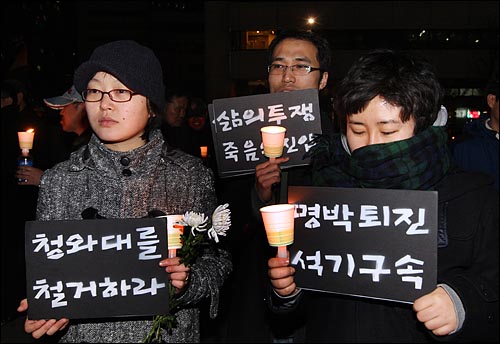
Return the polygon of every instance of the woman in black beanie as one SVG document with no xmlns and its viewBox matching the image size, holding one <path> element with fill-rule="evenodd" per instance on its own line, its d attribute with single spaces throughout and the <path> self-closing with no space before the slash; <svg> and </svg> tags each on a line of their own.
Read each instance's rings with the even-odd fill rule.
<svg viewBox="0 0 500 344">
<path fill-rule="evenodd" d="M 160 119 L 158 115 L 164 107 L 164 88 L 161 65 L 152 50 L 133 41 L 115 41 L 96 48 L 89 60 L 78 67 L 74 74 L 74 84 L 85 100 L 89 121 L 94 133 L 89 143 L 73 153 L 69 159 L 46 171 L 42 177 L 37 208 L 37 220 L 76 220 L 82 218 L 82 211 L 95 208 L 101 218 L 144 218 L 153 210 L 159 210 L 166 214 L 184 214 L 187 210 L 205 214 L 212 214 L 217 204 L 213 173 L 203 165 L 202 160 L 174 149 L 170 150 L 165 143 L 159 128 Z M 172 285 L 176 288 L 176 299 L 181 302 L 181 309 L 176 313 L 178 324 L 171 333 L 161 329 L 161 339 L 165 342 L 200 342 L 199 301 L 209 299 L 211 318 L 217 315 L 220 287 L 233 268 L 227 252 L 221 249 L 212 248 L 203 252 L 192 266 L 181 265 L 179 257 L 163 259 L 160 264 L 167 272 Z M 26 319 L 25 330 L 35 338 L 62 332 L 61 342 L 109 342 L 140 342 L 147 336 L 153 323 L 151 318 L 104 319 L 83 321 L 63 319 L 39 320 Z M 22 312 L 28 308 L 27 301 L 23 300 L 18 310 Z"/>
</svg>

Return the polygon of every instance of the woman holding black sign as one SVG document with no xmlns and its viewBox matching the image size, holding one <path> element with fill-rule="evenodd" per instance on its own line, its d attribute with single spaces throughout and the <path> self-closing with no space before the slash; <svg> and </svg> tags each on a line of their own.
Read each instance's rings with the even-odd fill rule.
<svg viewBox="0 0 500 344">
<path fill-rule="evenodd" d="M 271 258 L 268 263 L 271 288 L 269 300 L 270 307 L 283 326 L 289 326 L 291 331 L 303 325 L 303 341 L 308 342 L 421 342 L 440 340 L 474 342 L 498 342 L 499 326 L 498 300 L 499 280 L 499 236 L 498 195 L 493 186 L 493 179 L 484 175 L 465 173 L 453 165 L 448 149 L 446 132 L 442 127 L 446 122 L 446 113 L 440 110 L 442 91 L 432 65 L 420 58 L 388 50 L 377 50 L 369 53 L 356 61 L 337 88 L 334 107 L 341 124 L 341 134 L 317 137 L 317 144 L 311 151 L 314 186 L 438 191 L 438 248 L 437 286 L 433 291 L 415 300 L 413 305 L 345 295 L 307 291 L 297 288 L 294 278 L 295 269 L 286 258 Z"/>
<path fill-rule="evenodd" d="M 91 127 L 95 133 L 88 144 L 73 152 L 70 159 L 46 171 L 42 177 L 37 212 L 37 220 L 78 220 L 83 216 L 97 218 L 138 218 L 150 216 L 161 212 L 165 214 L 183 214 L 189 211 L 211 215 L 217 205 L 213 173 L 203 165 L 202 160 L 170 148 L 165 142 L 159 129 L 160 119 L 158 115 L 164 107 L 164 88 L 161 65 L 152 50 L 133 41 L 116 41 L 97 47 L 88 61 L 80 65 L 74 73 L 74 83 L 78 91 L 82 93 Z M 233 267 L 228 253 L 220 249 L 212 248 L 203 252 L 192 266 L 182 264 L 179 257 L 163 259 L 159 265 L 165 269 L 176 292 L 175 298 L 181 303 L 181 310 L 176 314 L 178 323 L 170 333 L 161 329 L 161 340 L 168 342 L 200 342 L 199 302 L 208 298 L 210 306 L 210 316 L 214 317 L 217 313 L 219 289 Z M 151 317 L 145 318 L 111 319 L 93 319 L 82 322 L 66 319 L 34 320 L 26 319 L 25 330 L 35 338 L 54 334 L 64 329 L 62 342 L 140 342 L 146 338 L 152 326 Z M 27 310 L 27 303 L 24 299 L 18 311 Z"/>
</svg>

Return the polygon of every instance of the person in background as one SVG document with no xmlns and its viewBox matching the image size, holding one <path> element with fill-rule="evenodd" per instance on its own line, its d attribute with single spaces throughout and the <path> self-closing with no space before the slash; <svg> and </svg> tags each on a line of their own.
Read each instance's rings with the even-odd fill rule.
<svg viewBox="0 0 500 344">
<path fill-rule="evenodd" d="M 70 153 L 88 142 L 92 133 L 89 124 L 83 99 L 74 86 L 73 86 L 61 96 L 44 99 L 44 103 L 49 107 L 53 109 L 60 110 L 61 119 L 60 123 L 63 131 L 66 133 L 72 134 L 70 146 L 68 150 L 68 158 Z M 30 185 L 39 186 L 43 170 L 39 168 L 31 166 L 20 166 L 17 170 L 15 176 L 20 180 L 19 185 Z"/>
<path fill-rule="evenodd" d="M 188 109 L 186 113 L 186 121 L 190 131 L 189 135 L 192 137 L 194 147 L 198 147 L 198 151 L 196 156 L 201 157 L 206 161 L 212 161 L 211 157 L 214 156 L 213 145 L 213 140 L 210 126 L 208 124 L 208 107 L 204 99 L 200 97 L 192 97 L 190 101 Z M 204 158 L 201 156 L 201 152 L 199 148 L 203 146 L 207 147 L 207 154 Z"/>
<path fill-rule="evenodd" d="M 67 151 L 64 147 L 64 137 L 63 132 L 60 127 L 54 125 L 41 113 L 35 110 L 34 101 L 31 96 L 31 92 L 27 86 L 21 81 L 14 79 L 2 80 L 2 87 L 10 96 L 7 98 L 11 105 L 3 108 L 2 112 L 9 110 L 9 116 L 2 117 L 2 129 L 7 135 L 12 147 L 16 148 L 16 157 L 20 152 L 18 142 L 17 132 L 31 129 L 35 130 L 33 149 L 29 152 L 35 158 L 35 163 L 42 169 L 46 169 L 67 158 Z M 15 112 L 11 112 L 14 108 Z"/>
<path fill-rule="evenodd" d="M 193 141 L 192 134 L 186 120 L 186 114 L 188 110 L 190 100 L 187 93 L 180 89 L 170 89 L 166 91 L 166 102 L 165 111 L 163 112 L 161 130 L 167 143 L 173 147 L 178 148 L 189 154 L 196 156 L 199 156 L 199 149 Z"/>
<path fill-rule="evenodd" d="M 206 103 L 203 98 L 199 97 L 192 97 L 188 108 L 186 114 L 187 122 L 190 128 L 197 132 L 203 132 L 207 127 L 206 125 L 208 117 L 208 108 Z"/>
<path fill-rule="evenodd" d="M 499 288 L 499 201 L 492 177 L 460 171 L 453 163 L 448 147 L 447 134 L 444 128 L 433 124 L 442 122 L 438 116 L 443 92 L 432 65 L 422 58 L 390 50 L 375 50 L 364 55 L 355 62 L 337 87 L 334 101 L 335 115 L 339 119 L 341 134 L 319 136 L 310 152 L 312 163 L 312 181 L 314 186 L 438 191 L 438 251 L 437 284 L 434 290 L 409 304 L 337 294 L 302 290 L 295 284 L 294 269 L 288 258 L 272 258 L 268 260 L 270 288 L 269 293 L 269 306 L 278 319 L 286 319 L 291 331 L 296 326 L 303 326 L 304 342 L 431 342 L 435 341 L 472 342 L 498 342 L 499 328 L 498 292 Z"/>
<path fill-rule="evenodd" d="M 459 166 L 466 170 L 482 172 L 486 173 L 495 177 L 495 188 L 499 191 L 499 92 L 498 73 L 491 78 L 485 89 L 486 97 L 486 101 L 489 108 L 489 112 L 487 116 L 482 117 L 466 124 L 464 134 L 451 144 L 454 159 Z"/>
<path fill-rule="evenodd" d="M 42 176 L 37 209 L 37 220 L 79 220 L 88 209 L 94 208 L 100 216 L 107 218 L 141 218 L 147 216 L 153 211 L 168 214 L 184 214 L 187 210 L 211 215 L 217 205 L 213 174 L 199 159 L 167 146 L 159 129 L 160 119 L 159 115 L 164 108 L 164 87 L 161 64 L 151 49 L 131 40 L 120 40 L 101 45 L 94 50 L 88 61 L 81 64 L 74 72 L 74 85 L 82 95 L 93 134 L 89 142 L 70 155 L 69 159 L 46 171 Z M 168 275 L 182 309 L 176 313 L 178 323 L 171 333 L 161 328 L 161 341 L 172 343 L 200 341 L 199 303 L 205 300 L 209 303 L 210 317 L 216 317 L 218 308 L 219 289 L 231 271 L 232 265 L 229 254 L 224 249 L 212 247 L 203 250 L 193 266 L 184 266 L 179 257 L 162 259 L 159 263 Z M 63 342 L 131 343 L 144 341 L 152 326 L 152 317 L 128 317 L 124 319 L 25 319 L 25 331 L 37 339 L 45 335 L 61 334 Z M 25 298 L 18 307 L 19 313 L 29 309 Z"/>
<path fill-rule="evenodd" d="M 3 283 L 2 294 L 2 320 L 9 320 L 19 317 L 17 310 L 18 300 L 26 296 L 26 283 L 24 246 L 24 230 L 26 221 L 35 220 L 38 191 L 37 182 L 20 185 L 15 175 L 18 167 L 17 160 L 21 153 L 18 137 L 18 132 L 34 129 L 35 133 L 33 147 L 30 151 L 35 166 L 42 170 L 46 169 L 67 158 L 67 153 L 65 146 L 64 134 L 60 127 L 53 124 L 45 117 L 36 112 L 33 105 L 35 101 L 31 95 L 33 92 L 28 85 L 31 83 L 11 78 L 2 80 L 2 100 L 1 119 L 2 179 L 1 197 L 2 201 L 2 231 L 2 280 L 10 283 Z"/>
<path fill-rule="evenodd" d="M 1 89 L 1 124 L 2 174 L 1 203 L 2 238 L 1 242 L 2 268 L 2 281 L 10 281 L 2 285 L 2 324 L 18 317 L 16 310 L 17 301 L 26 295 L 24 248 L 24 224 L 26 220 L 34 220 L 35 214 L 37 191 L 32 188 L 20 189 L 14 176 L 17 167 L 16 160 L 20 153 L 17 133 L 20 120 L 19 115 L 18 99 L 19 87 L 12 80 L 2 80 Z"/>
<path fill-rule="evenodd" d="M 59 110 L 61 118 L 60 121 L 63 131 L 72 134 L 71 150 L 74 151 L 83 145 L 88 143 L 92 133 L 85 108 L 85 104 L 80 94 L 76 89 L 74 85 L 61 96 L 44 99 L 44 103 L 49 107 L 56 110 Z"/>
<path fill-rule="evenodd" d="M 1 109 L 3 109 L 13 105 L 17 105 L 17 92 L 14 91 L 13 87 L 9 87 L 11 86 L 9 84 L 2 81 L 1 94 Z"/>
<path fill-rule="evenodd" d="M 178 127 L 182 126 L 185 122 L 185 118 L 186 114 L 189 104 L 189 99 L 188 95 L 184 91 L 176 89 L 169 89 L 166 93 L 166 104 L 165 111 L 162 118 L 166 123 L 172 127 Z"/>
</svg>

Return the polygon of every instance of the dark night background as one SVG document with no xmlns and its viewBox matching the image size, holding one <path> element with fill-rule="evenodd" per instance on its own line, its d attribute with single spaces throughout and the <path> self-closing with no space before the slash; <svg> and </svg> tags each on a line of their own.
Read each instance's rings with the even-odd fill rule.
<svg viewBox="0 0 500 344">
<path fill-rule="evenodd" d="M 331 42 L 333 57 L 330 87 L 342 76 L 354 58 L 370 48 L 387 47 L 423 52 L 436 65 L 441 74 L 441 81 L 453 97 L 471 95 L 484 86 L 494 69 L 498 69 L 498 1 L 291 1 L 285 2 L 253 1 L 21 1 L 5 0 L 2 6 L 2 79 L 15 65 L 22 66 L 18 72 L 29 78 L 35 100 L 62 93 L 71 83 L 73 70 L 85 59 L 96 46 L 114 39 L 133 39 L 152 48 L 162 62 L 167 86 L 184 86 L 209 100 L 231 96 L 249 94 L 254 91 L 250 85 L 265 79 L 265 49 L 246 49 L 239 38 L 249 30 L 273 30 L 290 27 L 304 27 L 303 23 L 308 14 L 318 18 L 315 29 Z"/>
<path fill-rule="evenodd" d="M 202 57 L 199 65 L 191 66 L 189 74 L 179 75 L 182 70 L 183 56 L 189 53 L 203 57 L 204 47 L 203 25 L 204 19 L 204 1 L 175 1 L 7 1 L 3 3 L 2 18 L 2 78 L 13 73 L 8 70 L 18 65 L 17 75 L 29 79 L 33 98 L 38 99 L 61 94 L 71 85 L 73 70 L 82 62 L 86 60 L 93 49 L 100 44 L 117 39 L 133 39 L 151 47 L 157 54 L 170 78 L 187 83 L 194 82 L 193 78 L 200 78 L 203 82 Z M 197 89 L 195 93 L 203 93 L 203 89 Z"/>
<path fill-rule="evenodd" d="M 327 90 L 331 90 L 342 77 L 354 59 L 370 49 L 383 47 L 414 51 L 425 55 L 437 67 L 439 79 L 447 91 L 443 102 L 450 116 L 448 124 L 452 135 L 460 132 L 466 119 L 456 119 L 455 110 L 462 107 L 485 112 L 487 106 L 482 89 L 494 73 L 498 73 L 498 57 L 499 1 L 299 1 L 172 1 L 162 0 L 122 1 L 44 1 L 4 0 L 2 6 L 1 79 L 16 77 L 28 83 L 31 99 L 41 110 L 54 117 L 54 123 L 59 124 L 59 114 L 43 105 L 42 99 L 61 95 L 72 85 L 73 72 L 80 63 L 86 60 L 95 47 L 110 41 L 120 39 L 132 39 L 153 49 L 162 63 L 166 86 L 185 88 L 193 95 L 204 97 L 210 103 L 215 99 L 254 94 L 266 84 L 267 46 L 254 47 L 262 33 L 288 28 L 303 28 L 315 30 L 330 41 L 333 58 Z M 7 284 L 12 290 L 23 284 L 22 275 L 13 277 L 17 261 L 9 257 L 8 261 L 2 260 L 2 342 L 34 342 L 22 329 L 24 318 L 5 320 L 4 309 L 11 319 L 18 316 L 12 304 L 17 304 L 18 296 L 5 292 Z M 314 27 L 306 25 L 306 20 L 310 15 L 318 20 Z M 2 231 L 20 229 L 3 226 Z M 7 308 L 4 299 L 12 303 Z M 11 243 L 2 243 L 3 249 Z"/>
</svg>

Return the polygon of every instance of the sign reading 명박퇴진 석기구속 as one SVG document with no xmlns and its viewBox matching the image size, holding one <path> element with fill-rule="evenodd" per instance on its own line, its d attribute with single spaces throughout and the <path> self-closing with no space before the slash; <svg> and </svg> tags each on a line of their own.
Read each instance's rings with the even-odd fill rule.
<svg viewBox="0 0 500 344">
<path fill-rule="evenodd" d="M 69 318 L 74 319 L 156 315 L 167 313 L 169 308 L 168 276 L 164 269 L 158 265 L 160 260 L 167 257 L 166 218 L 142 218 L 134 219 L 62 220 L 58 221 L 27 221 L 25 228 L 25 245 L 28 309 L 28 318 L 33 319 Z"/>
<path fill-rule="evenodd" d="M 294 243 L 288 246 L 290 253 L 290 264 L 296 268 L 295 278 L 297 286 L 304 289 L 410 303 L 419 297 L 436 289 L 437 267 L 438 228 L 437 191 L 396 190 L 359 188 L 308 187 L 290 186 L 288 192 L 288 203 L 295 204 Z"/>
<path fill-rule="evenodd" d="M 317 89 L 306 89 L 297 91 L 265 94 L 219 99 L 214 100 L 209 106 L 210 123 L 214 144 L 219 176 L 222 178 L 253 173 L 256 165 L 265 162 L 268 158 L 264 156 L 260 128 L 267 126 L 281 126 L 286 128 L 283 156 L 287 156 L 291 160 L 279 166 L 285 169 L 289 167 L 305 165 L 309 164 L 309 159 L 304 159 L 304 155 L 312 146 L 311 140 L 314 134 L 322 134 L 321 119 Z"/>
</svg>

